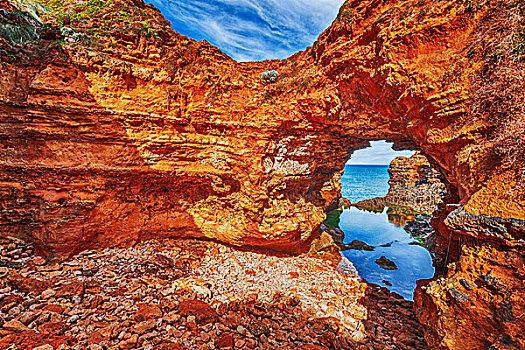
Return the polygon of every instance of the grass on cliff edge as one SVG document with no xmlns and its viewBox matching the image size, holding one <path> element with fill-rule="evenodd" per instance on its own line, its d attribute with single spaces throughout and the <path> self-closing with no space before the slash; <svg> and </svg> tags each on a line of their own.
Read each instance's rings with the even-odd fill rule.
<svg viewBox="0 0 525 350">
<path fill-rule="evenodd" d="M 148 37 L 159 37 L 158 33 L 151 19 L 152 15 L 145 10 L 137 7 L 125 7 L 123 3 L 112 0 L 105 1 L 99 0 L 72 1 L 64 0 L 39 0 L 39 2 L 54 11 L 54 15 L 57 25 L 62 26 L 68 25 L 75 30 L 98 37 L 105 35 L 110 35 L 119 34 L 126 35 L 130 32 L 135 35 L 142 34 Z"/>
</svg>

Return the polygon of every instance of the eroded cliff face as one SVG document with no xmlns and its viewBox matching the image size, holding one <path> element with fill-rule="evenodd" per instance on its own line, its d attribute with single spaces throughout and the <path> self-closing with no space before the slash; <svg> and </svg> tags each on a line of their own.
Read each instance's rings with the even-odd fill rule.
<svg viewBox="0 0 525 350">
<path fill-rule="evenodd" d="M 2 114 L 5 122 L 2 155 L 3 224 L 7 233 L 29 236 L 36 240 L 47 254 L 77 252 L 88 247 L 130 243 L 150 237 L 167 236 L 209 237 L 237 245 L 258 245 L 293 251 L 302 247 L 322 219 L 324 200 L 318 194 L 324 183 L 309 182 L 304 175 L 310 165 L 293 160 L 294 155 L 308 155 L 302 143 L 314 138 L 310 144 L 328 144 L 321 135 L 311 136 L 315 131 L 288 130 L 288 112 L 265 98 L 265 90 L 258 77 L 270 64 L 239 65 L 206 43 L 196 43 L 174 33 L 158 11 L 146 6 L 137 7 L 131 2 L 116 2 L 103 8 L 106 18 L 89 18 L 73 24 L 75 28 L 96 28 L 115 25 L 110 18 L 123 8 L 150 22 L 156 33 L 150 37 L 142 32 L 132 35 L 118 25 L 103 39 L 48 48 L 45 58 L 23 55 L 4 59 L 3 68 L 6 84 L 2 84 Z M 283 177 L 302 190 L 291 195 L 279 195 L 287 189 Z M 312 176 L 331 182 L 331 174 L 320 174 L 318 169 Z M 306 192 L 315 193 L 306 198 Z"/>
<path fill-rule="evenodd" d="M 324 218 L 324 211 L 338 202 L 343 165 L 354 150 L 367 146 L 369 140 L 392 140 L 398 148 L 419 149 L 444 176 L 461 206 L 448 205 L 436 214 L 434 225 L 439 232 L 444 265 L 461 257 L 471 264 L 483 264 L 484 258 L 460 247 L 467 244 L 475 250 L 490 245 L 503 267 L 508 265 L 503 253 L 512 248 L 521 258 L 525 232 L 525 196 L 520 184 L 525 159 L 518 152 L 513 162 L 503 161 L 497 147 L 499 120 L 491 117 L 491 109 L 470 109 L 476 96 L 473 78 L 491 69 L 492 52 L 475 40 L 498 7 L 498 2 L 424 1 L 346 1 L 333 24 L 312 47 L 283 61 L 237 63 L 205 42 L 196 42 L 174 33 L 158 11 L 140 1 L 120 0 L 98 4 L 85 13 L 76 2 L 65 1 L 58 14 L 46 19 L 66 23 L 83 36 L 73 38 L 52 27 L 39 27 L 40 40 L 20 45 L 1 37 L 0 134 L 0 223 L 3 234 L 29 238 L 46 255 L 68 256 L 84 249 L 129 244 L 149 238 L 174 237 L 210 238 L 235 245 L 248 245 L 295 252 L 305 250 Z M 424 322 L 434 329 L 443 312 L 443 303 L 425 301 Z M 428 339 L 444 348 L 461 340 L 451 330 L 455 321 L 449 318 L 450 326 Z M 261 74 L 271 68 L 281 73 L 277 84 L 261 84 Z M 515 16 L 524 16 L 519 1 L 506 4 Z M 10 13 L 6 21 L 27 25 Z M 508 332 L 512 343 L 520 342 L 515 332 Z M 421 300 L 432 298 L 422 291 Z M 489 289 L 487 296 L 499 293 Z"/>
<path fill-rule="evenodd" d="M 492 128 L 486 119 L 473 123 L 467 119 L 470 90 L 467 70 L 452 83 L 443 80 L 451 65 L 451 57 L 464 59 L 470 35 L 483 15 L 483 9 L 470 10 L 462 4 L 437 2 L 425 5 L 388 3 L 345 3 L 338 18 L 313 47 L 286 60 L 239 64 L 204 42 L 194 42 L 173 32 L 158 11 L 139 2 L 124 1 L 102 6 L 99 10 L 105 15 L 69 19 L 77 31 L 86 33 L 85 39 L 56 46 L 45 40 L 8 51 L 3 60 L 2 109 L 3 123 L 3 224 L 10 233 L 26 234 L 39 240 L 46 250 L 70 252 L 72 243 L 79 246 L 115 244 L 158 235 L 186 234 L 217 239 L 238 245 L 257 245 L 292 251 L 304 245 L 323 219 L 323 211 L 339 198 L 339 176 L 352 150 L 366 146 L 367 140 L 389 139 L 400 147 L 418 148 L 433 161 L 458 192 L 469 213 L 523 219 L 523 194 L 513 189 L 520 169 L 498 170 L 496 158 L 490 156 L 490 141 L 484 141 Z M 278 84 L 265 85 L 260 82 L 261 73 L 271 68 L 281 72 Z M 116 14 L 124 8 L 132 19 L 127 26 Z M 483 197 L 494 191 L 490 205 L 484 205 Z"/>
<path fill-rule="evenodd" d="M 440 173 L 432 168 L 425 156 L 421 155 L 418 151 L 412 157 L 396 157 L 390 164 L 388 171 L 390 176 L 389 183 L 389 190 L 385 199 L 386 203 L 394 204 L 409 207 L 427 214 L 431 214 L 436 211 L 446 195 L 446 185 L 442 182 Z"/>
<path fill-rule="evenodd" d="M 419 283 L 423 286 L 417 290 L 415 310 L 421 322 L 429 327 L 426 334 L 427 342 L 440 349 L 473 349 L 484 348 L 507 349 L 522 349 L 525 345 L 523 334 L 525 327 L 524 287 L 525 271 L 525 261 L 521 250 L 512 249 L 501 251 L 488 246 L 464 247 L 460 260 L 450 265 L 447 276 L 431 282 Z"/>
</svg>

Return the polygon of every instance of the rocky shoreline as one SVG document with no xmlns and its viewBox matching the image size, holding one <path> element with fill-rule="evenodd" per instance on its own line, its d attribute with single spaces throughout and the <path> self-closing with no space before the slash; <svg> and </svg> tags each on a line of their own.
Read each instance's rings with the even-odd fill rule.
<svg viewBox="0 0 525 350">
<path fill-rule="evenodd" d="M 409 302 L 383 288 L 367 284 L 354 275 L 343 275 L 328 261 L 308 256 L 278 256 L 238 250 L 216 243 L 191 240 L 168 240 L 144 242 L 132 247 L 87 251 L 63 263 L 51 263 L 34 254 L 33 246 L 16 239 L 4 238 L 0 240 L 1 259 L 0 320 L 0 349 L 256 349 L 426 349 L 423 333 Z"/>
<path fill-rule="evenodd" d="M 0 21 L 5 30 L 0 37 L 0 155 L 0 224 L 3 236 L 23 237 L 34 243 L 39 252 L 50 257 L 69 257 L 89 249 L 89 253 L 54 266 L 34 256 L 19 243 L 6 243 L 2 285 L 2 346 L 31 349 L 50 340 L 52 347 L 106 348 L 222 347 L 245 339 L 244 347 L 268 347 L 260 341 L 276 339 L 280 348 L 330 347 L 334 338 L 345 348 L 344 337 L 314 321 L 298 322 L 297 315 L 267 304 L 265 315 L 253 316 L 248 302 L 229 303 L 224 314 L 205 299 L 174 290 L 166 295 L 165 282 L 188 277 L 209 249 L 193 241 L 179 243 L 180 252 L 171 256 L 141 243 L 128 250 L 110 250 L 156 239 L 211 239 L 235 246 L 250 246 L 296 253 L 308 250 L 327 211 L 336 207 L 341 193 L 340 179 L 350 155 L 375 140 L 389 140 L 398 149 L 419 149 L 442 176 L 449 195 L 431 220 L 436 232 L 434 265 L 442 271 L 431 281 L 422 281 L 416 291 L 417 314 L 431 348 L 455 350 L 525 348 L 524 283 L 525 160 L 523 98 L 525 67 L 522 40 L 525 24 L 522 0 L 470 2 L 345 1 L 336 19 L 311 47 L 284 60 L 236 62 L 206 41 L 197 42 L 174 32 L 159 10 L 141 0 L 90 1 L 86 0 L 44 1 L 54 8 L 42 20 L 30 14 L 32 1 L 0 0 Z M 295 324 L 288 338 L 279 341 L 273 323 L 269 335 L 248 337 L 223 322 L 229 311 L 251 321 L 282 317 L 278 327 Z M 209 322 L 191 318 L 184 300 L 215 312 L 220 321 Z M 155 309 L 153 318 L 134 320 L 140 303 Z M 173 260 L 177 266 L 166 268 L 150 261 L 157 252 Z M 274 84 L 262 84 L 261 75 L 274 69 L 280 76 Z M 365 327 L 365 344 L 352 347 L 376 346 Z M 426 166 L 407 180 L 421 182 Z M 376 348 L 396 343 L 390 334 Z M 307 331 L 312 341 L 304 342 Z"/>
</svg>

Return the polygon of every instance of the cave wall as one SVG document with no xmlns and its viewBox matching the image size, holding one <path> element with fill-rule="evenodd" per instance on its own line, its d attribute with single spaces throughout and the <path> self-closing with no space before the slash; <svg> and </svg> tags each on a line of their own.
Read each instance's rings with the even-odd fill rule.
<svg viewBox="0 0 525 350">
<path fill-rule="evenodd" d="M 467 2 L 346 1 L 338 17 L 312 47 L 283 61 L 237 63 L 206 42 L 196 42 L 174 33 L 158 11 L 140 1 L 115 0 L 107 11 L 129 8 L 137 17 L 149 18 L 156 35 L 134 34 L 119 21 L 92 41 L 57 44 L 49 33 L 36 43 L 15 45 L 0 37 L 1 76 L 0 95 L 0 226 L 3 233 L 33 240 L 44 255 L 62 257 L 90 248 L 131 244 L 143 239 L 163 237 L 194 237 L 214 239 L 234 245 L 248 245 L 295 252 L 305 251 L 325 216 L 324 211 L 336 203 L 340 195 L 340 176 L 353 150 L 368 146 L 368 141 L 386 139 L 401 147 L 420 150 L 438 168 L 458 197 L 459 205 L 445 207 L 436 217 L 445 266 L 452 261 L 466 261 L 474 267 L 489 259 L 493 267 L 521 262 L 525 230 L 525 196 L 516 188 L 524 161 L 520 157 L 512 167 L 503 167 L 490 139 L 498 125 L 490 118 L 473 118 L 469 112 L 473 95 L 471 78 L 483 65 L 470 55 L 472 39 L 489 8 L 483 1 L 475 9 Z M 460 283 L 462 270 L 449 269 L 448 284 L 440 280 L 431 289 L 420 287 L 420 320 L 429 327 L 428 338 L 436 347 L 460 349 L 480 341 L 473 335 L 467 343 L 454 331 L 454 314 L 462 314 L 462 302 L 445 310 L 443 300 L 462 299 L 452 288 L 476 303 L 475 293 L 483 290 L 487 301 L 503 292 L 480 282 L 471 289 Z M 521 277 L 502 271 L 498 278 L 515 297 L 487 303 L 489 312 L 496 312 L 505 301 L 515 307 L 506 322 L 519 325 L 523 311 Z M 508 335 L 512 344 L 523 344 L 515 325 L 496 329 L 490 344 L 496 344 Z M 281 76 L 275 84 L 264 85 L 260 80 L 262 72 L 275 68 Z M 77 30 L 98 28 L 97 18 L 74 23 Z M 487 313 L 464 316 L 485 320 L 496 317 Z M 507 262 L 507 251 L 517 256 Z M 484 246 L 495 252 L 490 258 Z"/>
<path fill-rule="evenodd" d="M 157 10 L 147 7 L 158 23 L 159 37 L 124 36 L 118 32 L 102 39 L 112 50 L 75 43 L 55 48 L 43 63 L 29 53 L 14 60 L 4 57 L 2 64 L 2 134 L 2 226 L 9 232 L 27 235 L 41 243 L 44 251 L 71 252 L 71 244 L 79 243 L 75 251 L 84 247 L 131 242 L 148 237 L 185 234 L 222 240 L 236 245 L 257 245 L 282 250 L 299 250 L 304 247 L 324 217 L 324 210 L 338 201 L 340 185 L 338 179 L 353 150 L 366 146 L 368 140 L 386 139 L 401 147 L 419 149 L 433 161 L 457 191 L 470 213 L 523 219 L 522 198 L 505 190 L 515 183 L 515 170 L 501 172 L 490 153 L 490 142 L 483 142 L 491 128 L 484 120 L 476 124 L 468 120 L 469 82 L 466 72 L 451 84 L 443 80 L 453 63 L 464 59 L 470 36 L 483 12 L 471 12 L 459 3 L 439 2 L 422 7 L 416 4 L 372 2 L 347 2 L 332 25 L 311 48 L 286 60 L 238 64 L 205 42 L 194 42 L 173 32 Z M 281 75 L 277 84 L 263 85 L 259 78 L 266 69 L 276 69 Z M 486 193 L 492 193 L 490 206 L 485 205 Z M 125 0 L 121 5 L 136 7 Z"/>
</svg>

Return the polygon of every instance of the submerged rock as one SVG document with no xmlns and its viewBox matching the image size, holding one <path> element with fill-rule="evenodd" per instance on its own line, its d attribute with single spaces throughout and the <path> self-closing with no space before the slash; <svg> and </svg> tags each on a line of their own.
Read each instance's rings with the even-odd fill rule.
<svg viewBox="0 0 525 350">
<path fill-rule="evenodd" d="M 350 244 L 346 244 L 342 245 L 341 250 L 357 250 L 370 251 L 374 251 L 375 247 L 368 244 L 362 241 L 358 240 L 353 240 Z"/>
<path fill-rule="evenodd" d="M 375 263 L 379 265 L 382 268 L 386 270 L 397 270 L 398 268 L 396 264 L 392 261 L 384 256 L 381 256 L 381 257 L 375 260 Z"/>
<path fill-rule="evenodd" d="M 340 245 L 335 242 L 333 237 L 326 231 L 322 231 L 318 238 L 314 239 L 310 247 L 308 254 L 312 256 L 318 257 L 332 262 L 333 266 L 336 266 L 341 262 Z M 332 227 L 327 229 L 333 229 Z M 321 226 L 324 227 L 323 223 Z M 327 228 L 326 226 L 323 228 Z"/>
</svg>

